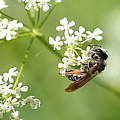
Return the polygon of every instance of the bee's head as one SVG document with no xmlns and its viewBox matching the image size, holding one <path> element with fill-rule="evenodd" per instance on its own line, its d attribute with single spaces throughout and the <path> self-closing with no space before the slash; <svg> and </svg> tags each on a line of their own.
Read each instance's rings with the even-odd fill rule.
<svg viewBox="0 0 120 120">
<path fill-rule="evenodd" d="M 97 48 L 93 49 L 93 52 L 91 56 L 94 60 L 105 60 L 109 57 L 108 56 L 105 50 L 101 48 Z"/>
</svg>

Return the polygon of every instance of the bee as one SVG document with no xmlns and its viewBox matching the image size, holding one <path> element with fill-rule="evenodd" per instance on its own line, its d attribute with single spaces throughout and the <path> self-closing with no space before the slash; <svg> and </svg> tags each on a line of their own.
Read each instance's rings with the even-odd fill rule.
<svg viewBox="0 0 120 120">
<path fill-rule="evenodd" d="M 108 57 L 108 56 L 105 50 L 100 47 L 97 47 L 92 50 L 90 52 L 91 59 L 89 63 L 86 65 L 88 69 L 87 69 L 83 71 L 77 70 L 73 70 L 67 71 L 66 70 L 65 75 L 68 79 L 73 81 L 73 83 L 72 83 L 66 88 L 65 89 L 66 92 L 71 92 L 76 90 L 84 85 L 89 81 L 95 77 L 96 75 L 100 73 L 105 69 L 106 65 L 106 61 Z"/>
</svg>

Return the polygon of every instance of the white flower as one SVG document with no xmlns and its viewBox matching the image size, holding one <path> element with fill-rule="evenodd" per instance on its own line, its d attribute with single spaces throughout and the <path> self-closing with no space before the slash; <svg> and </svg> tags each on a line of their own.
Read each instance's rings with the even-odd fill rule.
<svg viewBox="0 0 120 120">
<path fill-rule="evenodd" d="M 93 31 L 93 33 L 89 31 L 85 32 L 88 34 L 88 40 L 92 40 L 93 38 L 97 40 L 102 40 L 103 37 L 101 35 L 103 32 L 101 29 L 97 28 Z"/>
<path fill-rule="evenodd" d="M 0 109 L 5 112 L 11 112 L 9 111 L 13 110 L 14 106 L 13 108 L 13 104 L 11 104 L 12 102 L 12 97 L 8 97 L 10 98 L 6 98 L 8 99 L 6 100 L 1 104 L 0 105 Z"/>
<path fill-rule="evenodd" d="M 19 120 L 19 111 L 15 111 L 11 113 L 12 118 L 16 119 L 14 120 Z"/>
<path fill-rule="evenodd" d="M 4 0 L 0 0 L 0 10 L 4 8 L 8 7 L 5 3 L 5 1 Z"/>
<path fill-rule="evenodd" d="M 74 47 L 73 46 L 75 47 L 78 43 L 79 44 L 77 41 L 77 37 L 73 35 L 69 36 L 66 36 L 66 38 L 64 42 L 66 44 L 70 47 Z"/>
<path fill-rule="evenodd" d="M 53 0 L 58 3 L 62 2 L 62 0 Z"/>
<path fill-rule="evenodd" d="M 86 49 L 87 50 L 82 50 L 81 53 L 82 53 L 81 57 L 82 57 L 81 61 L 82 63 L 86 63 L 88 59 L 90 59 L 91 58 L 90 53 L 91 49 L 89 45 Z"/>
<path fill-rule="evenodd" d="M 20 98 L 21 96 L 21 92 L 27 92 L 28 90 L 28 86 L 23 86 L 22 88 L 22 83 L 19 83 L 17 88 L 15 89 L 14 93 L 16 96 L 16 98 Z"/>
<path fill-rule="evenodd" d="M 82 62 L 83 64 L 81 56 L 78 56 L 76 59 L 77 63 L 75 64 L 80 65 L 81 65 Z"/>
<path fill-rule="evenodd" d="M 70 22 L 70 24 L 65 16 L 64 18 L 60 20 L 60 22 L 61 26 L 57 26 L 56 29 L 58 31 L 63 31 L 64 29 L 65 33 L 64 32 L 65 36 L 68 36 L 70 33 L 70 36 L 73 32 L 73 30 L 69 27 L 73 27 L 75 24 L 75 22 L 73 21 Z"/>
<path fill-rule="evenodd" d="M 48 8 L 52 5 L 48 2 L 50 2 L 50 0 L 20 0 L 26 4 L 25 9 L 30 10 L 33 8 L 34 10 L 38 10 L 38 8 L 42 8 L 41 9 L 46 12 L 50 9 Z"/>
<path fill-rule="evenodd" d="M 0 95 L 1 93 L 3 98 L 4 97 L 7 95 L 12 93 L 12 89 L 10 89 L 14 86 L 12 84 L 8 84 L 6 83 L 2 85 L 0 85 Z"/>
<path fill-rule="evenodd" d="M 58 36 L 56 36 L 55 41 L 51 36 L 49 39 L 49 44 L 54 45 L 54 51 L 55 49 L 60 50 L 62 45 L 63 45 L 63 41 L 59 41 L 62 39 Z"/>
<path fill-rule="evenodd" d="M 3 81 L 3 76 L 1 74 L 0 77 L 0 85 L 5 83 Z"/>
<path fill-rule="evenodd" d="M 32 8 L 36 9 L 37 5 L 36 0 L 20 0 L 24 2 L 25 2 L 26 6 L 25 5 L 25 9 L 30 10 Z"/>
<path fill-rule="evenodd" d="M 19 84 L 15 88 L 16 82 L 14 82 L 14 80 L 13 76 L 17 76 L 18 74 L 17 70 L 16 72 L 16 66 L 15 68 L 11 68 L 8 73 L 4 73 L 3 75 L 0 75 L 0 97 L 1 95 L 0 104 L 0 119 L 3 118 L 5 113 L 7 113 L 11 116 L 9 116 L 10 120 L 24 120 L 20 118 L 19 117 L 19 111 L 15 110 L 19 107 L 21 108 L 22 107 L 28 104 L 29 104 L 32 109 L 36 109 L 40 107 L 40 100 L 36 98 L 34 98 L 34 96 L 27 97 L 26 99 L 22 98 L 21 92 L 27 92 L 28 90 L 28 86 L 22 86 L 22 83 L 16 83 Z M 14 83 L 14 87 L 13 85 Z"/>
<path fill-rule="evenodd" d="M 65 51 L 64 55 L 68 57 L 75 57 L 74 51 L 72 49 L 68 48 L 67 51 Z"/>
<path fill-rule="evenodd" d="M 39 99 L 35 98 L 33 97 L 35 96 L 30 96 L 25 99 L 24 100 L 24 105 L 28 103 L 31 107 L 32 109 L 36 109 L 40 107 L 40 103 L 41 104 Z"/>
<path fill-rule="evenodd" d="M 0 39 L 6 38 L 6 40 L 10 40 L 15 38 L 15 36 L 17 33 L 18 28 L 24 27 L 23 26 L 23 24 L 21 23 L 17 23 L 17 20 L 14 20 L 9 22 L 8 19 L 4 18 L 6 19 L 2 19 L 0 22 Z"/>
<path fill-rule="evenodd" d="M 82 37 L 84 37 L 85 39 L 86 35 L 85 33 L 84 35 L 85 29 L 83 26 L 80 26 L 79 29 L 79 31 L 75 31 L 75 35 L 76 35 L 78 40 L 81 41 L 82 41 Z"/>
<path fill-rule="evenodd" d="M 21 23 L 17 23 L 17 20 L 12 20 L 14 21 L 9 22 L 8 27 L 8 29 L 19 30 L 17 29 L 23 27 L 23 24 Z"/>
<path fill-rule="evenodd" d="M 71 67 L 69 66 L 75 66 L 76 64 L 75 58 L 73 57 L 68 57 L 70 58 L 64 57 L 62 60 L 63 63 L 59 63 L 58 66 L 59 69 L 60 67 L 60 73 L 63 74 L 67 71 L 65 70 L 67 70 Z"/>
<path fill-rule="evenodd" d="M 5 82 L 9 80 L 10 83 L 13 83 L 14 81 L 15 80 L 11 77 L 17 76 L 18 75 L 18 71 L 16 71 L 16 67 L 9 69 L 9 72 L 8 73 L 4 73 L 3 75 L 3 79 Z"/>
<path fill-rule="evenodd" d="M 38 3 L 38 7 L 43 9 L 43 11 L 47 12 L 48 11 L 50 6 L 52 5 L 49 3 L 47 3 L 51 1 L 49 0 L 39 0 L 37 1 Z"/>
</svg>

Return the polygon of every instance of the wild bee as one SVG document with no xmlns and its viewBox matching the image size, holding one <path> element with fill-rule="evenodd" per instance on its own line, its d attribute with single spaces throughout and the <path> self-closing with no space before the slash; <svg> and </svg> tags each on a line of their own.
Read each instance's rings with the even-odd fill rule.
<svg viewBox="0 0 120 120">
<path fill-rule="evenodd" d="M 77 70 L 73 70 L 67 71 L 65 72 L 65 76 L 70 80 L 75 81 L 72 83 L 66 88 L 65 89 L 66 92 L 70 92 L 74 91 L 79 88 L 83 86 L 84 85 L 98 74 L 102 72 L 105 69 L 106 65 L 106 61 L 108 57 L 108 56 L 105 50 L 99 47 L 97 47 L 90 51 L 91 61 L 86 65 L 87 67 L 87 69 L 83 71 Z"/>
</svg>

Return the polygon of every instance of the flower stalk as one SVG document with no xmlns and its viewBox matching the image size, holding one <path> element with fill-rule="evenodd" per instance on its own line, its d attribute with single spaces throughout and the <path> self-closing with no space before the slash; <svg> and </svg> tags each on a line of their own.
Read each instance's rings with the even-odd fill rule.
<svg viewBox="0 0 120 120">
<path fill-rule="evenodd" d="M 50 16 L 54 9 L 55 9 L 56 5 L 54 5 L 49 11 L 41 23 L 40 23 L 39 27 L 42 28 L 42 27 L 46 21 L 47 21 L 49 16 Z"/>
<path fill-rule="evenodd" d="M 47 49 L 59 59 L 62 59 L 62 55 L 58 52 L 53 50 L 53 48 L 49 45 L 44 36 L 41 36 L 37 35 L 36 37 L 38 38 L 39 42 L 43 44 Z"/>
<path fill-rule="evenodd" d="M 21 65 L 20 68 L 19 72 L 14 85 L 13 88 L 14 90 L 16 88 L 18 84 L 21 77 L 22 73 L 24 69 L 24 67 L 26 63 L 30 53 L 30 50 L 32 46 L 34 40 L 33 37 L 30 41 L 28 46 L 25 52 L 25 54 Z"/>
<path fill-rule="evenodd" d="M 5 13 L 0 10 L 0 13 L 4 16 L 12 20 L 16 20 L 17 19 Z M 28 31 L 30 28 L 29 26 L 24 23 L 23 22 L 24 28 L 25 26 Z M 18 21 L 19 21 L 19 20 L 18 19 Z"/>
</svg>

